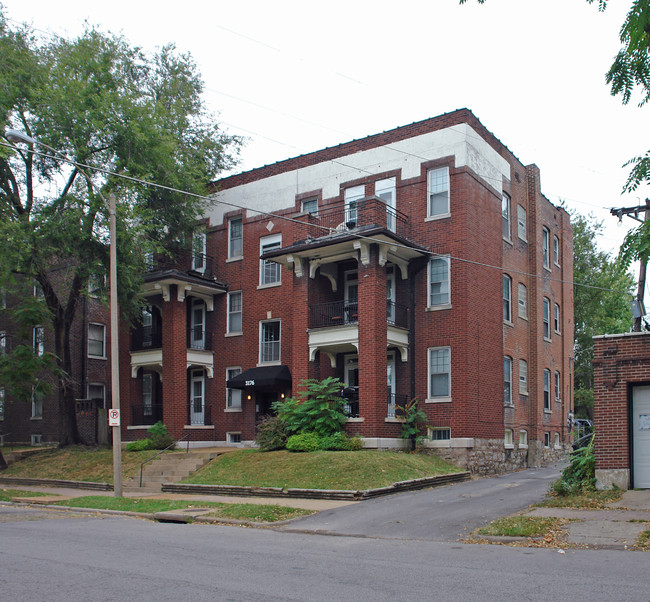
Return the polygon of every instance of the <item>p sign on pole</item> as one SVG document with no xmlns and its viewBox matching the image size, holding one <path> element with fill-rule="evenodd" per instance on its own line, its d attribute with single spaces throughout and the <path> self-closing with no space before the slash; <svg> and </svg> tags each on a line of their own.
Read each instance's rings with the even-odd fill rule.
<svg viewBox="0 0 650 602">
<path fill-rule="evenodd" d="M 110 409 L 108 412 L 109 427 L 120 427 L 120 409 Z"/>
</svg>

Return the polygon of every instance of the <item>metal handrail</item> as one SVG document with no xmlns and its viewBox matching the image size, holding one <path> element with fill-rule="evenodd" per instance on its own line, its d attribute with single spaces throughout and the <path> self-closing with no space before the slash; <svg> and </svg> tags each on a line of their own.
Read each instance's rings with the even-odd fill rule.
<svg viewBox="0 0 650 602">
<path fill-rule="evenodd" d="M 140 474 L 139 487 L 142 487 L 143 467 L 145 464 L 151 461 L 169 449 L 176 446 L 176 444 L 186 439 L 187 439 L 187 444 L 186 453 L 190 452 L 189 451 L 189 438 L 190 434 L 188 434 L 176 441 L 150 458 L 141 463 Z"/>
</svg>

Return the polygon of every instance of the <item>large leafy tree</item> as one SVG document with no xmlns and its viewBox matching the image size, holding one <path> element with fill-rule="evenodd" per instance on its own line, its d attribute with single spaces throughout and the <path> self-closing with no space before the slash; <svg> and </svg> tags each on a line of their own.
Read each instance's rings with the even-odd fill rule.
<svg viewBox="0 0 650 602">
<path fill-rule="evenodd" d="M 17 306 L 24 327 L 49 321 L 53 333 L 61 443 L 66 444 L 78 440 L 74 408 L 75 384 L 71 378 L 71 330 L 83 295 L 87 294 L 89 282 L 105 282 L 109 261 L 108 212 L 104 200 L 114 193 L 117 199 L 118 294 L 123 319 L 137 316 L 145 252 L 171 252 L 186 239 L 206 207 L 201 195 L 219 171 L 232 165 L 240 141 L 222 132 L 213 116 L 207 112 L 202 100 L 202 82 L 192 59 L 169 46 L 151 55 L 131 46 L 124 38 L 89 28 L 76 40 L 41 40 L 28 28 L 10 29 L 0 11 L 0 133 L 6 137 L 0 146 L 0 283 Z M 0 365 L 0 379 L 15 397 L 25 397 L 52 357 L 37 361 L 27 357 L 24 345 L 12 345 Z M 12 146 L 6 136 L 7 128 L 23 131 L 38 143 Z M 35 283 L 42 292 L 40 308 L 34 306 L 30 294 Z M 24 370 L 20 379 L 8 378 L 19 365 Z M 20 313 L 28 297 L 31 310 Z M 22 348 L 23 360 L 14 352 Z"/>
<path fill-rule="evenodd" d="M 573 211 L 571 218 L 573 229 L 574 263 L 574 293 L 575 355 L 574 378 L 576 407 L 580 406 L 593 407 L 593 336 L 602 334 L 624 332 L 629 329 L 632 319 L 630 304 L 635 284 L 634 278 L 626 269 L 624 264 L 598 248 L 597 239 L 602 233 L 603 225 L 592 216 L 585 217 Z"/>
</svg>

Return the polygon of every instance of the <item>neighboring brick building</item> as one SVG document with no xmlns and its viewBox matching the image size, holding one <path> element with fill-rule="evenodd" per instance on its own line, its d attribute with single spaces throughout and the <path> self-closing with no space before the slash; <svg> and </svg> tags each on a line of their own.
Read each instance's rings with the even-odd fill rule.
<svg viewBox="0 0 650 602">
<path fill-rule="evenodd" d="M 542 196 L 538 167 L 525 166 L 466 109 L 458 111 L 215 181 L 214 206 L 207 212 L 205 230 L 195 235 L 193 254 L 172 267 L 153 260 L 143 288 L 150 305 L 131 337 L 121 336 L 120 374 L 124 440 L 144 436 L 147 426 L 161 418 L 175 437 L 188 436 L 195 446 L 254 441 L 256 421 L 270 410 L 271 402 L 296 393 L 302 379 L 337 376 L 357 393 L 350 403 L 349 432 L 364 437 L 368 446 L 387 447 L 400 445 L 395 406 L 417 397 L 429 420 L 430 446 L 467 463 L 472 470 L 488 472 L 538 464 L 559 456 L 567 442 L 566 417 L 573 408 L 571 354 L 573 344 L 572 237 L 568 214 Z"/>
<path fill-rule="evenodd" d="M 596 469 L 597 487 L 601 490 L 615 485 L 621 488 L 650 488 L 650 332 L 594 336 L 594 413 Z"/>
</svg>

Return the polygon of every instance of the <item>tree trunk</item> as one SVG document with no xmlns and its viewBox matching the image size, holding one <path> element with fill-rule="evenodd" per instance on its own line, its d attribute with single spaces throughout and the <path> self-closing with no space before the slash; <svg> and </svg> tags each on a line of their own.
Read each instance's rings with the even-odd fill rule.
<svg viewBox="0 0 650 602">
<path fill-rule="evenodd" d="M 72 365 L 70 343 L 70 337 L 71 323 L 66 323 L 65 319 L 57 312 L 54 319 L 55 341 L 57 364 L 61 371 L 57 377 L 58 391 L 58 417 L 59 445 L 62 447 L 67 445 L 79 443 L 80 439 L 77 426 L 75 402 L 75 392 L 71 378 L 72 370 Z"/>
</svg>

